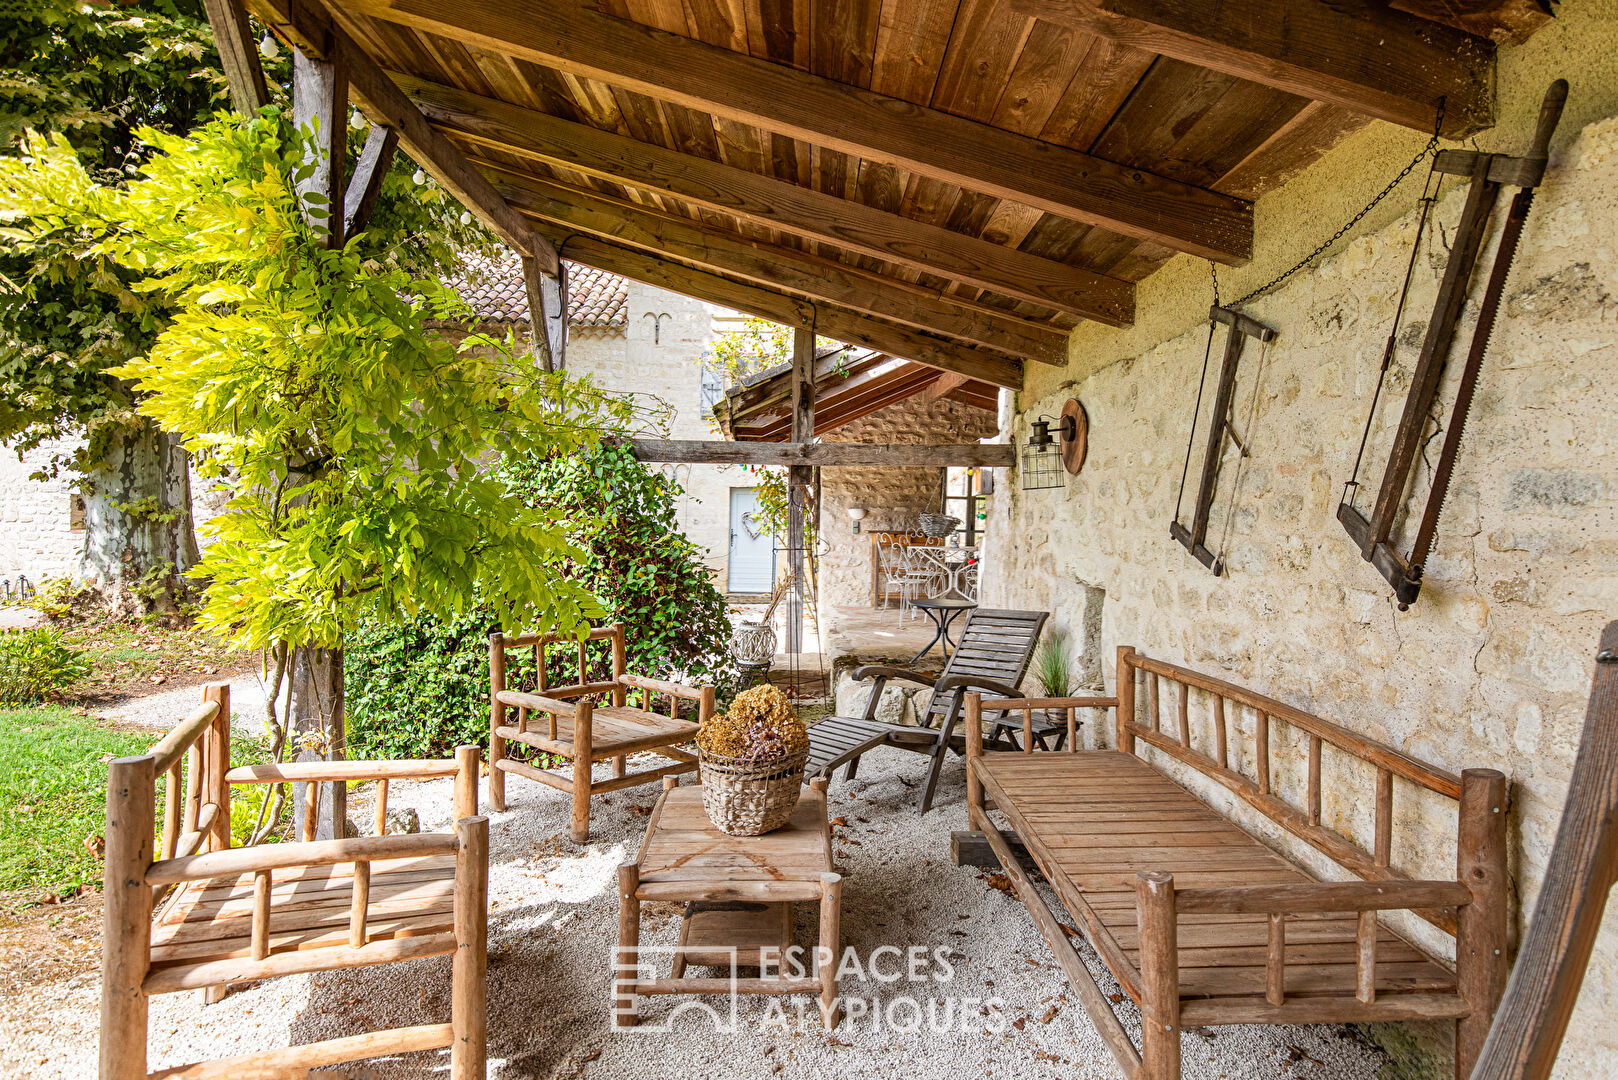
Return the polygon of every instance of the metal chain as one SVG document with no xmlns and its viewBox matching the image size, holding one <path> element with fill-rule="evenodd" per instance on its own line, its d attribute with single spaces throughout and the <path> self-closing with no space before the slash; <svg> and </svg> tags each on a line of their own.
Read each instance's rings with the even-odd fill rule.
<svg viewBox="0 0 1618 1080">
<path fill-rule="evenodd" d="M 1253 290 L 1231 304 L 1231 308 L 1239 308 L 1251 300 L 1277 286 L 1308 265 L 1333 246 L 1397 188 L 1428 156 L 1434 154 L 1438 147 L 1444 116 L 1444 102 L 1441 98 L 1438 105 L 1434 131 L 1424 148 L 1364 207 L 1332 235 L 1301 260 L 1269 282 Z"/>
</svg>

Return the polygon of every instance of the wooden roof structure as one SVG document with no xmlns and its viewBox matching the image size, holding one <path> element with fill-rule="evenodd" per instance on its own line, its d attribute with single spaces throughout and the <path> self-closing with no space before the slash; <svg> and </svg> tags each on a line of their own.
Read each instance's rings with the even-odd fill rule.
<svg viewBox="0 0 1618 1080">
<path fill-rule="evenodd" d="M 1466 31 L 1447 22 L 1443 0 L 1235 0 L 1217 5 L 1146 0 L 409 0 L 245 0 L 254 13 L 304 54 L 343 65 L 350 95 L 372 120 L 397 132 L 400 145 L 542 271 L 556 273 L 558 256 L 995 386 L 1021 388 L 1024 363 L 1064 363 L 1067 332 L 1081 318 L 1125 326 L 1134 316 L 1134 285 L 1180 251 L 1234 265 L 1250 258 L 1255 241 L 1251 203 L 1371 117 L 1429 132 L 1441 112 L 1443 133 L 1456 138 L 1492 122 L 1493 10 L 1534 8 L 1533 0 L 1466 3 Z M 244 0 L 206 0 L 218 31 L 215 9 L 239 11 Z M 247 79 L 222 47 L 234 90 Z"/>
<path fill-rule="evenodd" d="M 813 385 L 812 435 L 818 437 L 918 393 L 930 400 L 947 398 L 991 413 L 999 407 L 997 386 L 870 350 L 851 356 L 852 350 L 833 350 L 815 358 Z M 792 363 L 787 363 L 762 371 L 732 386 L 714 410 L 725 432 L 737 442 L 790 442 L 792 426 Z"/>
</svg>

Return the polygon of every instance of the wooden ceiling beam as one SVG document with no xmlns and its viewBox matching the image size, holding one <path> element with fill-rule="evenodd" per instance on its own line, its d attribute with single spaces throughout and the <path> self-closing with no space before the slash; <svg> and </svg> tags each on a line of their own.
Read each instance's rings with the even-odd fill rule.
<svg viewBox="0 0 1618 1080">
<path fill-rule="evenodd" d="M 1164 0 L 1011 0 L 1011 10 L 1145 51 L 1166 56 L 1424 132 L 1432 132 L 1440 100 L 1444 102 L 1443 135 L 1458 139 L 1492 125 L 1494 106 L 1493 78 L 1495 49 L 1492 42 L 1393 8 L 1363 0 L 1227 0 L 1217 3 Z"/>
<path fill-rule="evenodd" d="M 980 122 L 588 9 L 576 0 L 558 0 L 533 10 L 497 0 L 343 0 L 345 8 L 465 43 L 873 161 L 1223 263 L 1240 264 L 1252 256 L 1252 204 Z"/>
<path fill-rule="evenodd" d="M 732 275 L 763 286 L 782 289 L 1005 354 L 1052 363 L 1065 362 L 1067 334 L 1060 328 L 1028 322 L 1008 313 L 944 297 L 928 289 L 794 249 L 728 235 L 692 219 L 663 214 L 653 208 L 536 179 L 502 174 L 496 189 L 515 207 L 539 220 Z"/>
<path fill-rule="evenodd" d="M 938 379 L 925 393 L 925 399 L 929 402 L 935 401 L 950 394 L 971 380 L 957 374 L 946 374 Z"/>
<path fill-rule="evenodd" d="M 335 20 L 319 0 L 247 0 L 252 11 L 267 26 L 309 56 L 323 58 L 341 52 L 352 96 L 370 121 L 396 130 L 400 144 L 424 171 L 517 252 L 534 257 L 544 272 L 554 276 L 560 272 L 560 260 L 551 244 L 533 232 L 524 217 L 511 208 L 447 138 L 437 131 L 384 71 Z"/>
<path fill-rule="evenodd" d="M 847 309 L 790 296 L 591 237 L 553 232 L 550 237 L 569 260 L 792 327 L 813 327 L 819 333 L 843 342 L 876 350 L 947 371 L 957 371 L 993 385 L 1021 389 L 1023 382 L 1022 365 L 1017 360 L 898 325 L 866 317 Z"/>
<path fill-rule="evenodd" d="M 943 444 L 781 443 L 631 439 L 627 440 L 636 459 L 645 462 L 782 465 L 935 467 L 940 466 L 1009 467 L 1014 464 L 1014 447 L 1009 444 L 991 443 Z"/>
<path fill-rule="evenodd" d="M 817 381 L 815 402 L 817 420 L 816 433 L 820 431 L 820 421 L 835 419 L 853 400 L 870 395 L 889 392 L 897 385 L 915 387 L 942 377 L 957 377 L 950 373 L 941 373 L 935 369 L 911 363 L 903 363 L 893 371 L 868 370 L 839 381 L 835 386 L 822 387 Z M 779 405 L 772 403 L 758 408 L 733 410 L 731 418 L 735 427 L 760 427 L 770 430 L 782 423 L 782 412 Z"/>
<path fill-rule="evenodd" d="M 1002 295 L 1115 326 L 1128 326 L 1133 320 L 1134 284 L 787 182 L 458 89 L 396 73 L 393 77 L 425 114 L 449 133 L 514 154 L 662 195 L 772 229 L 982 288 Z"/>
</svg>

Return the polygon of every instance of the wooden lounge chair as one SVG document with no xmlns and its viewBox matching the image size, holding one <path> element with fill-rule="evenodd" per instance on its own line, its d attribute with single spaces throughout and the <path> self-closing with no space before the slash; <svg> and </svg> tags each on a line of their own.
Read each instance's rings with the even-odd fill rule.
<svg viewBox="0 0 1618 1080">
<path fill-rule="evenodd" d="M 962 714 L 962 698 L 967 689 L 978 689 L 1006 697 L 1015 697 L 1049 612 L 975 609 L 969 616 L 955 651 L 937 678 L 905 667 L 869 664 L 854 670 L 855 679 L 875 679 L 863 717 L 831 716 L 810 728 L 810 752 L 806 776 L 827 775 L 846 762 L 848 779 L 855 777 L 861 755 L 879 745 L 892 745 L 932 757 L 921 807 L 923 815 L 930 809 L 946 750 L 964 751 L 964 742 L 953 731 Z M 933 687 L 933 695 L 920 727 L 877 722 L 875 714 L 888 679 L 900 679 Z"/>
<path fill-rule="evenodd" d="M 302 1076 L 310 1069 L 410 1051 L 449 1048 L 451 1080 L 485 1077 L 485 992 L 488 819 L 475 816 L 478 748 L 461 747 L 455 760 L 314 762 L 229 769 L 229 686 L 215 683 L 205 689 L 203 702 L 145 756 L 117 759 L 110 764 L 107 801 L 99 1080 L 146 1080 L 150 1077 Z M 148 1073 L 148 1000 L 154 994 L 201 988 L 205 1001 L 219 1000 L 227 983 L 300 973 L 364 967 L 439 955 L 453 955 L 451 1022 L 376 1031 Z M 378 779 L 377 828 L 385 821 L 387 779 L 455 777 L 455 832 L 311 841 L 321 781 Z M 231 849 L 229 785 L 302 782 L 306 796 L 304 841 Z M 155 862 L 156 784 L 164 785 L 162 832 Z"/>
<path fill-rule="evenodd" d="M 714 712 L 715 688 L 683 685 L 627 673 L 625 628 L 623 623 L 592 629 L 585 641 L 551 635 L 508 637 L 496 634 L 490 636 L 490 697 L 491 701 L 489 798 L 495 810 L 506 810 L 505 774 L 510 772 L 568 792 L 572 799 L 570 830 L 573 841 L 584 844 L 589 838 L 590 796 L 643 784 L 697 769 L 695 754 L 675 747 L 693 740 L 700 725 Z M 578 649 L 578 684 L 552 688 L 546 687 L 545 647 L 562 642 L 575 642 Z M 532 648 L 538 670 L 532 693 L 508 688 L 506 651 Z M 510 741 L 571 760 L 571 773 L 545 770 L 506 755 Z M 612 680 L 592 683 L 588 680 L 586 647 L 589 641 L 611 641 Z M 653 749 L 674 764 L 626 774 L 627 755 Z M 614 776 L 598 783 L 591 780 L 591 763 L 611 759 Z M 650 710 L 654 694 L 669 696 L 669 715 L 660 715 Z M 628 690 L 642 690 L 649 708 L 630 707 L 625 703 Z M 697 723 L 679 717 L 680 702 L 693 702 Z M 610 695 L 610 704 L 593 704 L 597 695 Z M 515 725 L 510 723 L 510 710 L 517 712 Z"/>
</svg>

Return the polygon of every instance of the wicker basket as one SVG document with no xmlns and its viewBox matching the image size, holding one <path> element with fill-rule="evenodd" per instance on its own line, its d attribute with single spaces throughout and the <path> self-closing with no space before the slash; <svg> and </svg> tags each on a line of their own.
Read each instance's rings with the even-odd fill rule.
<svg viewBox="0 0 1618 1080">
<path fill-rule="evenodd" d="M 924 513 L 919 516 L 921 532 L 931 538 L 945 538 L 952 534 L 961 524 L 961 519 L 953 516 L 939 513 Z"/>
<path fill-rule="evenodd" d="M 764 763 L 753 763 L 743 759 L 722 757 L 699 750 L 699 775 L 703 790 L 704 807 L 712 823 L 725 834 L 737 836 L 757 836 L 786 824 L 798 801 L 808 752 L 808 748 L 784 758 Z"/>
<path fill-rule="evenodd" d="M 769 665 L 775 656 L 777 644 L 777 637 L 772 627 L 767 623 L 740 622 L 733 630 L 732 653 L 740 663 L 748 665 Z"/>
</svg>

